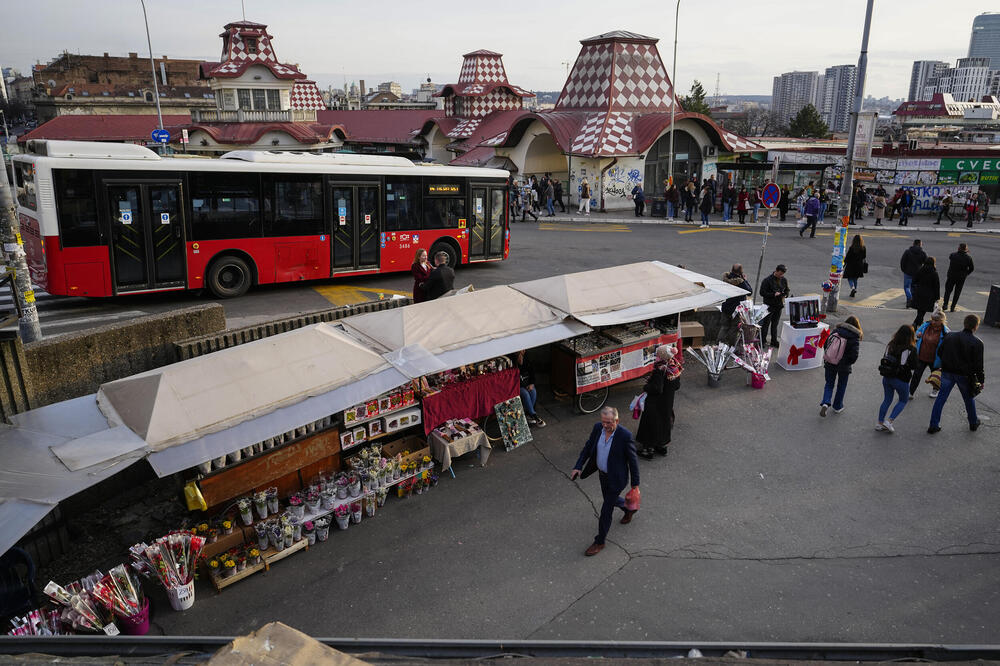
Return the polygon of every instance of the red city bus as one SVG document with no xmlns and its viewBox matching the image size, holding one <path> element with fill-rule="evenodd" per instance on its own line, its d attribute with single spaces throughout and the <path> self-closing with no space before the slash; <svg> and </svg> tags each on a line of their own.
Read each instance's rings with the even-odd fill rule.
<svg viewBox="0 0 1000 666">
<path fill-rule="evenodd" d="M 401 157 L 236 150 L 217 159 L 164 157 L 136 144 L 29 140 L 26 154 L 14 156 L 13 167 L 21 231 L 33 283 L 51 294 L 95 297 L 206 288 L 219 297 L 242 296 L 251 285 L 409 271 L 417 248 L 447 252 L 451 265 L 502 260 L 510 256 L 506 170 L 420 165 Z"/>
</svg>

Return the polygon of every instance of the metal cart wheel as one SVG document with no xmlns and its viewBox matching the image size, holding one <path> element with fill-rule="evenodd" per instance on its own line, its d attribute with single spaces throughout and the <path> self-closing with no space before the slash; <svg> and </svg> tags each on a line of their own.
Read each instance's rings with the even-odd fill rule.
<svg viewBox="0 0 1000 666">
<path fill-rule="evenodd" d="M 596 390 L 579 394 L 576 399 L 576 406 L 582 413 L 587 414 L 592 413 L 603 407 L 607 399 L 609 392 L 609 388 L 605 387 Z"/>
<path fill-rule="evenodd" d="M 498 420 L 495 413 L 491 413 L 485 417 L 482 425 L 482 429 L 486 435 L 488 440 L 491 444 L 502 440 L 502 437 Z"/>
</svg>

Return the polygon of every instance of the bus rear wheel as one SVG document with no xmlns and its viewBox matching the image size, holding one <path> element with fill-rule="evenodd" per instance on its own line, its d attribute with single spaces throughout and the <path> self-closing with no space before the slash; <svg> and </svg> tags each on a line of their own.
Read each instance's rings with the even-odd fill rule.
<svg viewBox="0 0 1000 666">
<path fill-rule="evenodd" d="M 448 265 L 452 268 L 457 268 L 459 261 L 459 254 L 455 247 L 451 243 L 445 242 L 439 242 L 434 244 L 431 248 L 429 255 L 432 264 L 433 266 L 433 261 L 438 252 L 445 252 L 448 256 Z"/>
<path fill-rule="evenodd" d="M 213 262 L 207 276 L 208 289 L 218 298 L 231 298 L 240 296 L 246 293 L 252 282 L 252 273 L 245 260 L 236 256 L 227 255 L 219 258 Z"/>
</svg>

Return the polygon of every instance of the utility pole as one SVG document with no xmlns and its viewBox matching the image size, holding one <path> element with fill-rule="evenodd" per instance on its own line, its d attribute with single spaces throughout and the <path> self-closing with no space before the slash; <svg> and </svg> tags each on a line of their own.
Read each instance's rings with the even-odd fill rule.
<svg viewBox="0 0 1000 666">
<path fill-rule="evenodd" d="M 157 112 L 159 127 L 160 130 L 164 130 L 158 90 L 157 75 L 153 55 L 148 25 L 148 20 L 144 0 L 140 0 L 143 12 L 151 65 L 151 70 L 154 88 L 154 94 Z M 163 153 L 163 146 L 161 143 L 159 147 L 159 153 Z"/>
<path fill-rule="evenodd" d="M 846 240 L 849 224 L 853 193 L 854 151 L 859 117 L 863 103 L 866 74 L 869 37 L 874 0 L 867 0 L 867 5 L 861 50 L 858 63 L 858 77 L 850 123 L 850 130 L 845 161 L 845 167 L 839 201 L 844 203 L 846 194 L 846 206 L 841 211 L 841 225 L 834 233 L 834 242 L 829 279 L 831 288 L 827 296 L 826 313 L 837 313 L 840 284 L 843 272 L 843 262 L 846 251 Z"/>
<path fill-rule="evenodd" d="M 675 15 L 675 35 L 673 53 L 673 61 L 671 79 L 672 91 L 670 132 L 668 170 L 668 186 L 673 184 L 674 140 L 675 112 L 677 104 L 677 93 L 676 88 L 677 82 L 676 75 L 677 53 L 679 10 L 681 0 L 677 0 Z"/>
<path fill-rule="evenodd" d="M 38 341 L 42 336 L 34 294 L 32 290 L 28 268 L 19 230 L 19 225 L 6 167 L 6 158 L 0 150 L 0 237 L 7 260 L 7 272 L 13 273 L 15 294 L 18 307 L 18 328 L 21 339 L 24 343 Z"/>
</svg>

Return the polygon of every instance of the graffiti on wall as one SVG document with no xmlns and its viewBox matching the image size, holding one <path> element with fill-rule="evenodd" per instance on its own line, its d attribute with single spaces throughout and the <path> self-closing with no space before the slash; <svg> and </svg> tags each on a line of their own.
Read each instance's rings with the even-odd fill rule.
<svg viewBox="0 0 1000 666">
<path fill-rule="evenodd" d="M 643 178 L 640 170 L 636 168 L 628 169 L 622 166 L 615 166 L 608 170 L 606 174 L 604 187 L 605 197 L 618 197 L 625 198 L 629 196 L 636 185 L 642 185 Z"/>
<path fill-rule="evenodd" d="M 968 194 L 977 191 L 977 187 L 946 185 L 934 185 L 932 186 L 918 186 L 914 187 L 904 186 L 903 189 L 912 193 L 914 198 L 914 212 L 930 212 L 934 210 L 937 203 L 948 189 L 956 202 L 963 202 Z"/>
</svg>

